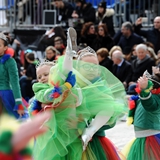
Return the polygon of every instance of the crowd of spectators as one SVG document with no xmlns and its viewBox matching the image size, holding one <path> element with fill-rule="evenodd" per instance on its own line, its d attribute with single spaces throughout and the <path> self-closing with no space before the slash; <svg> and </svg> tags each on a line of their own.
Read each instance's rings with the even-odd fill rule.
<svg viewBox="0 0 160 160">
<path fill-rule="evenodd" d="M 84 0 L 76 0 L 75 3 L 76 4 L 75 8 L 70 6 L 68 2 L 64 2 L 61 0 L 54 0 L 53 3 L 59 12 L 58 19 L 59 21 L 66 20 L 66 24 L 68 18 L 83 18 L 83 24 L 81 24 L 81 28 L 77 28 L 80 29 L 77 39 L 78 48 L 81 49 L 84 47 L 89 46 L 94 49 L 97 53 L 99 64 L 107 68 L 123 83 L 127 93 L 130 94 L 134 94 L 134 89 L 136 85 L 138 78 L 143 75 L 146 70 L 152 75 L 152 66 L 160 66 L 160 16 L 155 17 L 153 24 L 153 27 L 151 27 L 147 30 L 143 30 L 142 21 L 141 17 L 134 22 L 127 21 L 122 23 L 120 30 L 115 32 L 114 27 L 113 21 L 114 9 L 106 9 L 106 2 L 99 3 L 97 11 L 94 8 L 91 3 L 88 3 Z M 24 51 L 21 50 L 21 43 L 15 39 L 10 42 L 10 46 L 15 50 L 15 58 L 19 69 L 20 83 L 22 94 L 25 99 L 33 97 L 32 90 L 31 91 L 33 80 L 36 80 L 35 68 L 37 64 L 36 57 L 36 52 L 31 51 L 28 45 L 28 50 Z M 65 55 L 66 41 L 66 30 L 61 26 L 57 26 L 50 29 L 40 38 L 39 43 L 36 47 L 42 47 L 44 51 L 43 58 L 48 61 L 53 61 L 57 60 L 59 56 Z M 22 52 L 25 55 L 21 56 Z M 27 90 L 24 89 L 27 87 Z"/>
</svg>

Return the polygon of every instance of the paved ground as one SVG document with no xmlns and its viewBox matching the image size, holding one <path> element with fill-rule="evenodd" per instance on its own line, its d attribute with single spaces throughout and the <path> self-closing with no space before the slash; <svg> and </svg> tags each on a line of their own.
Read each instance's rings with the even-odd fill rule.
<svg viewBox="0 0 160 160">
<path fill-rule="evenodd" d="M 134 132 L 133 125 L 129 126 L 127 126 L 126 122 L 118 121 L 115 127 L 111 129 L 105 131 L 106 135 L 106 137 L 107 137 L 114 143 L 116 147 L 118 147 L 119 150 L 121 150 L 127 142 L 129 142 L 133 137 L 134 139 Z"/>
</svg>

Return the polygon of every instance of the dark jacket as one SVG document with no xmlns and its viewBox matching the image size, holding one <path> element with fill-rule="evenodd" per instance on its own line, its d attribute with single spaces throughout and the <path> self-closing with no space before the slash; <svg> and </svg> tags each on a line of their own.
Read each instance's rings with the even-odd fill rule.
<svg viewBox="0 0 160 160">
<path fill-rule="evenodd" d="M 96 38 L 96 34 L 89 34 L 85 36 L 81 36 L 79 39 L 79 43 L 86 43 L 88 47 L 89 46 L 91 46 L 89 47 L 94 48 L 94 41 Z"/>
<path fill-rule="evenodd" d="M 124 60 L 118 71 L 117 70 L 118 66 L 117 65 L 113 65 L 112 70 L 112 72 L 122 83 L 125 82 L 128 84 L 130 82 L 132 74 L 132 68 L 130 63 L 125 60 Z"/>
<path fill-rule="evenodd" d="M 60 9 L 57 9 L 57 22 L 59 23 L 63 21 L 64 22 L 68 23 L 68 19 L 73 17 L 71 16 L 74 10 L 74 7 L 68 2 L 63 1 L 64 5 L 64 8 Z M 60 16 L 62 16 L 62 19 L 59 19 Z"/>
<path fill-rule="evenodd" d="M 84 22 L 84 23 L 89 22 L 93 22 L 94 23 L 96 18 L 95 17 L 95 10 L 92 5 L 91 3 L 86 3 L 86 7 L 82 8 L 84 7 L 80 8 L 76 7 L 76 12 L 79 16 L 79 18 L 83 18 Z"/>
<path fill-rule="evenodd" d="M 147 70 L 151 75 L 152 73 L 152 66 L 155 66 L 155 64 L 154 60 L 148 57 L 146 59 L 140 63 L 138 63 L 138 59 L 133 60 L 131 64 L 132 65 L 132 69 L 133 73 L 132 76 L 131 81 L 136 82 L 137 82 L 138 78 L 143 75 L 143 73 Z"/>
<path fill-rule="evenodd" d="M 100 65 L 105 67 L 111 72 L 112 72 L 112 68 L 113 62 L 110 58 L 106 57 L 103 61 L 99 63 Z"/>
<path fill-rule="evenodd" d="M 156 54 L 159 49 L 160 51 L 160 31 L 158 31 L 158 30 L 154 28 L 148 30 L 144 30 L 140 29 L 143 27 L 140 25 L 136 26 L 134 26 L 135 30 L 136 33 L 146 38 L 148 42 L 150 42 L 154 45 L 155 49 Z"/>
<path fill-rule="evenodd" d="M 32 64 L 30 63 L 27 68 L 26 72 L 26 76 L 29 77 L 33 78 L 32 79 L 32 80 L 35 79 L 36 79 L 36 68 L 35 64 Z"/>
<path fill-rule="evenodd" d="M 144 42 L 142 38 L 138 35 L 134 33 L 133 32 L 129 38 L 127 38 L 122 35 L 118 43 L 118 44 L 122 49 L 124 53 L 126 46 L 128 50 L 128 52 L 130 52 L 132 48 L 135 44 L 139 44 Z"/>
<path fill-rule="evenodd" d="M 94 40 L 93 44 L 94 42 L 94 46 L 93 47 L 95 50 L 96 51 L 101 48 L 104 47 L 102 48 L 107 48 L 108 50 L 108 51 L 114 46 L 114 42 L 112 38 L 111 38 L 109 35 L 104 37 L 100 36 L 96 36 L 98 37 Z"/>
</svg>

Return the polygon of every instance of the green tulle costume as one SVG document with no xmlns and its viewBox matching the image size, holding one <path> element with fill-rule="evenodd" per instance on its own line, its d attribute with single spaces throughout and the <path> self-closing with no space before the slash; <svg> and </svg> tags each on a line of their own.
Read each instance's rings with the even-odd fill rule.
<svg viewBox="0 0 160 160">
<path fill-rule="evenodd" d="M 51 68 L 50 73 L 49 84 L 49 88 L 58 83 L 62 88 L 62 92 L 61 96 L 57 101 L 56 99 L 50 101 L 56 106 L 55 108 L 50 110 L 52 113 L 52 118 L 47 124 L 48 128 L 49 128 L 48 132 L 36 139 L 34 151 L 34 160 L 79 160 L 83 159 L 82 156 L 84 157 L 82 149 L 82 142 L 80 137 L 86 125 L 91 119 L 95 117 L 98 112 L 103 111 L 102 115 L 108 115 L 112 114 L 110 119 L 106 125 L 113 125 L 118 117 L 118 116 L 127 111 L 126 103 L 125 94 L 124 88 L 121 82 L 116 78 L 107 70 L 103 67 L 87 63 L 80 61 L 74 61 L 74 66 L 73 73 L 76 74 L 76 85 L 68 91 L 63 85 L 65 81 L 67 75 L 64 75 L 62 71 L 63 61 L 64 57 L 60 57 L 56 66 Z M 96 73 L 94 70 L 94 75 L 92 80 L 88 80 L 85 76 L 81 74 L 81 67 L 85 64 L 96 69 Z M 44 104 L 45 102 L 43 101 L 44 97 L 35 97 Z M 55 104 L 54 100 L 57 102 Z M 94 155 L 91 156 L 94 157 Z"/>
</svg>

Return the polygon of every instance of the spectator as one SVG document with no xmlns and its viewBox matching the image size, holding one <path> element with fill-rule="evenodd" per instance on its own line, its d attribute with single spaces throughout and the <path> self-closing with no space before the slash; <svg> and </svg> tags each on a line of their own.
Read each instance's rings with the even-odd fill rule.
<svg viewBox="0 0 160 160">
<path fill-rule="evenodd" d="M 94 41 L 96 37 L 95 27 L 93 22 L 88 22 L 84 24 L 81 31 L 81 35 L 79 39 L 79 43 L 86 43 L 88 47 L 89 46 L 91 47 L 94 48 L 93 45 Z"/>
<path fill-rule="evenodd" d="M 112 57 L 112 53 L 116 50 L 118 50 L 122 51 L 121 47 L 119 46 L 115 46 L 117 45 L 113 46 L 109 52 L 109 56 Z"/>
<path fill-rule="evenodd" d="M 154 60 L 150 58 L 147 54 L 147 46 L 143 44 L 140 44 L 136 46 L 137 57 L 136 59 L 132 61 L 131 66 L 132 64 L 132 69 L 133 73 L 132 74 L 131 81 L 129 83 L 128 94 L 136 94 L 134 90 L 136 86 L 138 78 L 143 75 L 143 73 L 147 70 L 151 75 L 152 73 L 152 66 L 155 66 L 155 64 Z"/>
<path fill-rule="evenodd" d="M 130 53 L 126 55 L 125 54 L 125 59 L 129 62 L 131 63 L 135 58 L 136 60 L 137 55 L 136 50 L 136 46 L 138 45 L 134 45 L 132 48 Z"/>
<path fill-rule="evenodd" d="M 41 37 L 39 45 L 44 45 L 44 49 L 45 48 L 49 46 L 54 46 L 54 41 L 55 37 L 59 36 L 60 37 L 62 38 L 63 42 L 66 42 L 66 35 L 63 28 L 59 26 L 57 26 L 53 28 L 48 31 L 46 31 L 46 33 Z"/>
<path fill-rule="evenodd" d="M 157 53 L 157 58 L 158 58 L 156 62 L 156 65 L 160 67 L 160 49 Z"/>
<path fill-rule="evenodd" d="M 132 69 L 131 64 L 124 59 L 124 55 L 123 55 L 122 51 L 118 50 L 115 50 L 112 54 L 112 60 L 114 64 L 112 68 L 112 71 L 115 76 L 121 81 L 126 89 L 127 89 L 128 85 L 129 81 L 130 83 L 132 73 Z"/>
<path fill-rule="evenodd" d="M 113 47 L 114 43 L 113 39 L 111 38 L 109 34 L 107 29 L 106 24 L 99 24 L 98 27 L 98 33 L 96 38 L 94 42 L 93 49 L 95 49 L 95 51 L 96 51 L 101 48 L 104 47 L 102 48 L 107 48 L 109 50 Z"/>
<path fill-rule="evenodd" d="M 25 53 L 25 71 L 24 69 L 21 73 L 22 76 L 20 78 L 20 85 L 21 89 L 22 97 L 26 99 L 27 101 L 34 95 L 32 89 L 32 80 L 36 79 L 36 66 L 38 63 L 39 62 L 35 59 L 34 54 L 32 51 L 28 50 L 26 50 Z"/>
<path fill-rule="evenodd" d="M 54 47 L 52 46 L 48 46 L 45 51 L 45 55 L 46 53 L 45 58 L 46 60 L 51 61 L 57 60 L 59 55 L 60 55 L 59 51 Z"/>
<path fill-rule="evenodd" d="M 142 29 L 142 19 L 141 17 L 137 19 L 134 26 L 135 28 L 135 32 L 140 35 L 146 38 L 148 42 L 151 42 L 154 46 L 156 54 L 159 49 L 160 51 L 160 16 L 156 16 L 158 17 L 155 17 L 153 25 L 154 25 L 153 28 L 146 30 L 147 29 Z"/>
<path fill-rule="evenodd" d="M 64 55 L 65 48 L 66 48 L 61 37 L 55 37 L 54 42 L 54 46 L 60 53 L 60 55 Z"/>
<path fill-rule="evenodd" d="M 105 48 L 102 48 L 98 49 L 96 53 L 97 53 L 97 57 L 99 62 L 99 65 L 106 67 L 108 70 L 112 72 L 112 68 L 113 62 L 109 57 L 109 53 L 107 49 Z"/>
<path fill-rule="evenodd" d="M 71 15 L 72 15 L 74 8 L 69 2 L 60 0 L 53 0 L 52 4 L 56 7 L 57 13 L 57 23 L 62 23 L 62 26 L 67 27 L 68 25 L 68 19 L 72 17 Z"/>
<path fill-rule="evenodd" d="M 76 8 L 72 14 L 72 17 L 75 18 L 82 18 L 84 21 L 84 23 L 88 22 L 92 22 L 95 23 L 95 10 L 92 5 L 91 3 L 86 3 L 86 0 L 75 0 L 76 6 Z"/>
<path fill-rule="evenodd" d="M 142 38 L 138 35 L 133 32 L 132 25 L 130 22 L 125 22 L 122 24 L 121 31 L 122 34 L 118 43 L 118 44 L 122 49 L 124 52 L 127 48 L 128 53 L 130 52 L 132 48 L 135 44 L 139 44 L 144 42 Z"/>
<path fill-rule="evenodd" d="M 147 41 L 142 44 L 144 44 L 148 47 L 150 47 L 154 49 L 155 49 L 153 44 L 150 42 Z"/>
<path fill-rule="evenodd" d="M 113 21 L 114 9 L 110 8 L 107 8 L 106 10 L 106 2 L 102 2 L 98 4 L 98 10 L 96 12 L 96 24 L 100 24 L 102 23 L 106 24 L 108 31 L 111 36 L 112 37 L 113 37 L 115 33 Z"/>
<path fill-rule="evenodd" d="M 148 54 L 155 62 L 156 62 L 158 58 L 153 49 L 154 48 L 148 47 L 147 46 Z"/>
</svg>

